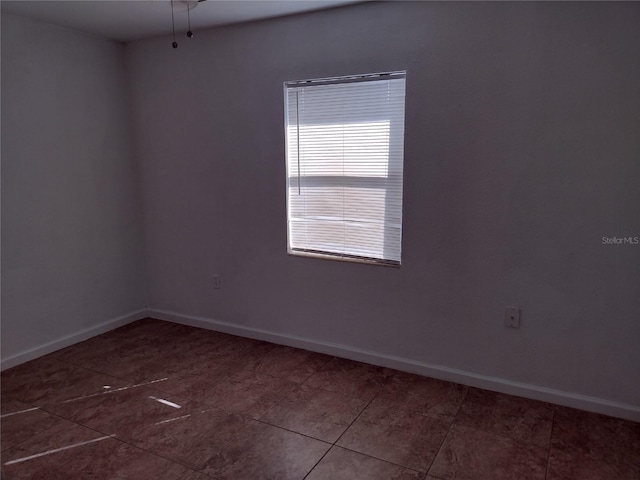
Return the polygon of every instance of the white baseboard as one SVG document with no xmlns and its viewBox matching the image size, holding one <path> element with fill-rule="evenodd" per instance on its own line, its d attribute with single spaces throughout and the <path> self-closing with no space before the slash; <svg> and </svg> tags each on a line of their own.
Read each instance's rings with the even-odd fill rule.
<svg viewBox="0 0 640 480">
<path fill-rule="evenodd" d="M 294 347 L 412 373 L 494 391 L 552 403 L 640 422 L 640 406 L 626 404 L 574 393 L 482 375 L 467 371 L 429 364 L 405 358 L 360 349 L 349 346 L 319 341 L 308 338 L 276 333 L 196 316 L 149 308 L 145 316 L 178 323 Z"/>
<path fill-rule="evenodd" d="M 141 309 L 107 321 L 95 326 L 70 335 L 65 336 L 40 346 L 0 360 L 1 371 L 34 359 L 98 335 L 143 318 L 148 317 L 148 311 L 145 309 Z"/>
</svg>

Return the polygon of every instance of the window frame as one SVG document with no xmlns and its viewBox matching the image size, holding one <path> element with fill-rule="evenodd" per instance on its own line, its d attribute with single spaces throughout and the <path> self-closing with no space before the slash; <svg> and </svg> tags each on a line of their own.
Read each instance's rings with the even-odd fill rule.
<svg viewBox="0 0 640 480">
<path fill-rule="evenodd" d="M 287 230 L 287 255 L 369 264 L 373 265 L 388 266 L 399 268 L 401 264 L 404 198 L 404 141 L 406 93 L 406 81 L 407 71 L 399 71 L 304 80 L 283 82 L 284 95 L 285 139 L 286 200 Z M 399 148 L 401 153 L 397 161 L 391 163 L 391 153 L 388 154 L 387 163 L 388 172 L 386 176 L 379 179 L 380 183 L 385 184 L 381 187 L 386 193 L 391 190 L 386 186 L 391 178 L 396 177 L 395 181 L 400 183 L 400 187 L 394 191 L 400 193 L 399 210 L 399 238 L 397 242 L 398 260 L 357 255 L 350 253 L 339 253 L 321 250 L 292 247 L 292 221 L 291 194 L 292 182 L 290 152 L 289 89 L 299 87 L 307 87 L 388 80 L 399 79 L 403 80 L 402 113 L 400 129 L 400 133 L 390 133 L 398 128 L 397 122 L 390 122 L 389 145 L 392 141 L 400 142 Z M 309 180 L 309 176 L 300 175 L 300 155 L 299 151 L 296 156 L 298 164 L 297 182 L 301 182 L 302 177 Z M 368 188 L 379 180 L 374 176 L 363 176 L 368 182 Z M 295 124 L 299 130 L 299 116 L 296 112 Z M 382 228 L 386 229 L 388 223 L 385 218 Z M 345 175 L 337 176 L 333 175 L 332 178 L 346 178 Z M 299 137 L 295 142 L 299 149 Z"/>
</svg>

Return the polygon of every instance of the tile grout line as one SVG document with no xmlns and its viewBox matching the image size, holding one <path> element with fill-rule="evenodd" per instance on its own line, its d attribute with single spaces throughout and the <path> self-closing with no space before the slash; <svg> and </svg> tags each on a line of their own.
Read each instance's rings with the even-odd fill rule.
<svg viewBox="0 0 640 480">
<path fill-rule="evenodd" d="M 552 411 L 552 422 L 551 431 L 549 439 L 549 444 L 547 452 L 547 457 L 545 469 L 545 480 L 547 480 L 549 476 L 550 455 L 553 435 L 553 432 L 555 428 L 556 422 L 556 412 L 555 407 Z"/>
<path fill-rule="evenodd" d="M 273 424 L 263 420 L 252 418 L 249 420 L 265 425 L 282 430 L 311 439 L 317 441 L 324 443 L 328 445 L 333 446 L 334 444 L 328 441 L 320 439 L 316 437 L 289 429 L 288 428 Z"/>
<path fill-rule="evenodd" d="M 303 480 L 307 479 L 307 478 L 313 471 L 322 460 L 333 448 L 337 446 L 337 443 L 342 437 L 351 427 L 355 422 L 369 406 L 377 396 L 377 393 L 363 408 L 358 414 L 352 421 L 331 445 L 322 457 L 316 463 L 303 478 Z"/>
<path fill-rule="evenodd" d="M 265 420 L 262 420 L 266 413 L 259 419 L 252 419 L 255 421 L 261 423 L 312 439 L 314 440 L 323 442 L 332 446 L 329 449 L 306 475 L 303 479 L 304 480 L 322 460 L 328 453 L 334 447 L 346 450 L 361 455 L 408 470 L 418 473 L 423 473 L 422 471 L 388 460 L 380 458 L 374 455 L 366 454 L 345 446 L 337 445 L 339 440 L 378 396 L 380 392 L 378 392 L 363 408 L 359 414 L 355 417 L 340 435 L 333 443 L 325 440 L 277 425 L 275 425 Z M 350 396 L 317 387 L 308 387 L 306 388 L 316 389 L 346 397 L 347 398 L 358 398 L 356 397 Z M 439 420 L 443 420 L 440 418 L 436 418 L 423 415 L 428 418 Z M 407 413 L 405 410 L 398 409 L 405 413 Z M 428 474 L 424 471 L 425 476 Z"/>
<path fill-rule="evenodd" d="M 340 435 L 333 444 L 334 446 L 338 446 L 337 444 L 344 435 L 361 416 L 377 397 L 379 393 L 378 391 L 373 397 L 363 408 L 360 412 Z"/>
<path fill-rule="evenodd" d="M 305 475 L 302 479 L 303 480 L 307 479 L 308 477 L 314 470 L 322 461 L 331 450 L 333 449 L 334 445 L 331 445 L 327 450 L 321 457 Z"/>
<path fill-rule="evenodd" d="M 303 436 L 307 438 L 328 444 L 331 448 L 329 450 L 334 447 L 342 449 L 368 457 L 405 469 L 420 473 L 424 473 L 419 470 L 410 467 L 377 457 L 378 456 L 363 453 L 348 447 L 343 446 L 324 440 L 280 426 L 272 424 L 266 421 L 257 419 L 251 419 L 254 421 L 260 423 L 292 433 Z M 319 461 L 315 464 L 319 463 Z"/>
<path fill-rule="evenodd" d="M 137 381 L 130 378 L 120 377 L 122 376 L 116 376 L 108 373 L 81 365 L 67 360 L 63 360 L 55 357 L 51 357 L 59 362 L 67 364 L 97 374 L 106 376 L 126 382 L 133 383 Z"/>
<path fill-rule="evenodd" d="M 343 449 L 363 456 L 371 458 L 403 469 L 422 474 L 423 472 L 425 476 L 429 473 L 420 470 L 416 470 L 415 468 L 410 467 L 388 460 L 377 457 L 377 456 L 366 453 L 366 454 L 348 447 L 337 445 L 333 445 L 337 448 Z"/>
<path fill-rule="evenodd" d="M 109 437 L 114 438 L 114 436 L 100 431 L 93 428 L 82 425 L 74 421 L 68 419 L 48 410 L 43 407 L 36 407 L 37 409 L 42 411 L 57 418 L 62 420 L 92 431 Z M 35 437 L 42 435 L 55 426 L 56 425 L 51 425 L 45 429 L 26 440 L 6 449 L 7 450 L 15 448 L 31 440 Z"/>
<path fill-rule="evenodd" d="M 473 431 L 477 432 L 481 432 L 489 435 L 496 436 L 514 443 L 518 445 L 530 447 L 535 448 L 541 450 L 545 450 L 548 448 L 545 446 L 541 446 L 534 443 L 529 442 L 511 437 L 502 433 L 493 432 L 491 431 L 479 428 L 467 426 L 460 424 L 455 423 L 457 426 L 464 429 Z M 452 422 L 452 425 L 456 422 Z"/>
<path fill-rule="evenodd" d="M 3 453 L 9 450 L 20 446 L 28 441 L 32 440 L 34 436 L 37 436 L 45 432 L 54 427 L 54 425 L 52 425 L 37 433 L 38 434 L 33 435 L 29 438 L 17 443 L 17 444 L 13 445 L 10 447 L 1 450 L 2 452 Z M 40 407 L 34 406 L 34 411 L 40 410 L 46 413 L 50 414 L 52 413 Z M 58 415 L 52 414 L 53 415 L 60 418 Z M 20 402 L 22 403 L 29 404 L 26 402 Z M 97 433 L 101 433 L 103 432 L 99 432 Z M 20 400 L 15 400 L 18 401 Z"/>
<path fill-rule="evenodd" d="M 331 362 L 338 357 L 332 356 L 331 357 L 331 358 L 320 367 L 301 382 L 299 384 L 300 386 L 305 385 L 308 380 L 322 370 Z M 301 349 L 299 349 L 303 351 L 305 350 Z M 309 387 L 312 388 L 314 387 Z"/>
<path fill-rule="evenodd" d="M 467 387 L 463 396 L 455 412 L 451 417 L 449 427 L 446 434 L 443 438 L 438 450 L 434 456 L 427 469 L 427 472 L 424 479 L 428 476 L 431 469 L 442 449 L 446 441 L 450 434 L 454 424 L 457 416 L 462 406 L 466 400 L 469 391 L 469 387 Z"/>
<path fill-rule="evenodd" d="M 455 422 L 455 418 L 459 412 L 466 398 L 467 392 L 463 400 L 457 409 L 453 417 L 454 421 L 452 424 L 454 423 L 460 427 L 466 429 L 485 433 L 491 435 L 497 436 L 515 443 L 544 450 L 545 449 L 550 448 L 550 441 L 549 443 L 549 447 L 539 445 L 535 443 L 521 439 L 515 438 L 505 434 L 492 431 L 474 426 L 469 426 L 461 424 Z M 555 409 L 552 409 L 552 428 L 553 428 L 555 413 Z M 540 417 L 533 417 L 539 419 L 543 419 Z M 469 389 L 475 388 L 477 387 L 469 387 Z M 548 403 L 547 401 L 542 403 Z M 548 404 L 552 406 L 554 404 Z"/>
</svg>

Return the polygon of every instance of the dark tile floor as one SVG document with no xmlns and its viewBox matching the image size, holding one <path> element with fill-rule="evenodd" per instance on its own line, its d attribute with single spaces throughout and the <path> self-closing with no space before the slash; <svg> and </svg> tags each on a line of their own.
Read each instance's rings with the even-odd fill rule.
<svg viewBox="0 0 640 480">
<path fill-rule="evenodd" d="M 33 479 L 300 480 L 640 480 L 640 424 L 423 377 L 297 349 L 156 320 L 145 319 L 3 372 L 1 406 L 2 462 L 3 480 Z"/>
</svg>

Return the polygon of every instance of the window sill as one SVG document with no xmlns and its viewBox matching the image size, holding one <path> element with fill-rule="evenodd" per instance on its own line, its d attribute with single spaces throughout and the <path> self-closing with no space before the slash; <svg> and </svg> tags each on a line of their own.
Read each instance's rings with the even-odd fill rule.
<svg viewBox="0 0 640 480">
<path fill-rule="evenodd" d="M 288 255 L 297 257 L 301 257 L 317 259 L 331 260 L 335 261 L 362 264 L 379 266 L 396 268 L 400 268 L 401 264 L 382 260 L 362 258 L 319 253 L 303 251 L 292 251 L 288 251 Z"/>
</svg>

